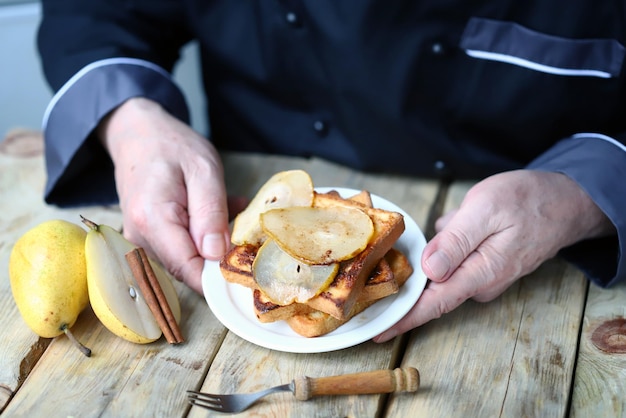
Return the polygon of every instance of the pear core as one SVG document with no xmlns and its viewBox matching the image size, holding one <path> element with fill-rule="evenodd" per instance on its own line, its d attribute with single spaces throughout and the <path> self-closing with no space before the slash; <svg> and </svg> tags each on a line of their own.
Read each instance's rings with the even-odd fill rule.
<svg viewBox="0 0 626 418">
<path fill-rule="evenodd" d="M 107 329 L 120 337 L 132 342 L 144 344 L 157 340 L 161 336 L 162 332 L 141 292 L 124 255 L 136 247 L 119 232 L 108 225 L 99 225 L 87 220 L 82 221 L 90 227 L 85 244 L 89 298 L 95 314 Z M 170 278 L 158 264 L 151 259 L 151 265 L 157 277 L 176 320 L 180 321 L 181 314 L 179 300 Z"/>
<path fill-rule="evenodd" d="M 339 264 L 335 263 L 327 265 L 308 265 L 294 258 L 280 248 L 273 239 L 267 239 L 258 251 L 253 263 L 252 269 L 255 280 L 258 286 L 272 302 L 281 305 L 286 305 L 296 302 L 303 303 L 314 297 L 328 287 L 335 277 L 339 269 Z"/>
</svg>

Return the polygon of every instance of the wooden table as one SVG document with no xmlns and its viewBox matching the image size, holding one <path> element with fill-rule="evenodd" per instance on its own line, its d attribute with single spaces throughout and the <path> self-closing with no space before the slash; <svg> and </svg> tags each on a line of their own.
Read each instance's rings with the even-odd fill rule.
<svg viewBox="0 0 626 418">
<path fill-rule="evenodd" d="M 50 340 L 37 337 L 22 321 L 11 296 L 7 265 L 13 243 L 28 229 L 46 219 L 61 218 L 77 222 L 81 214 L 100 223 L 120 227 L 121 215 L 116 207 L 57 208 L 45 205 L 41 198 L 45 178 L 40 138 L 21 137 L 0 144 L 0 317 L 4 321 L 0 331 L 0 406 L 3 416 L 52 417 L 193 417 L 220 416 L 187 404 L 185 390 L 198 389 L 214 392 L 248 392 L 290 381 L 296 375 L 320 376 L 410 365 L 420 370 L 422 385 L 416 394 L 327 397 L 298 403 L 289 393 L 271 395 L 243 415 L 270 417 L 376 417 L 563 417 L 603 417 L 626 416 L 626 360 L 625 347 L 626 285 L 604 290 L 589 284 L 578 270 L 559 260 L 553 260 L 517 283 L 495 301 L 487 304 L 468 302 L 454 312 L 380 346 L 370 341 L 350 348 L 319 354 L 296 354 L 274 351 L 253 345 L 225 329 L 209 309 L 203 297 L 176 283 L 183 308 L 182 329 L 187 341 L 184 345 L 170 346 L 163 339 L 148 345 L 135 345 L 114 336 L 100 324 L 89 308 L 82 314 L 74 328 L 75 335 L 93 350 L 92 358 L 83 357 L 64 336 Z M 261 184 L 276 171 L 299 167 L 311 173 L 315 184 L 366 189 L 398 204 L 413 217 L 430 238 L 437 213 L 459 204 L 470 183 L 459 183 L 445 187 L 436 182 L 381 175 L 366 175 L 317 159 L 229 155 L 224 156 L 230 193 L 252 196 Z M 613 351 L 596 347 L 591 337 L 601 325 L 614 324 L 614 334 L 605 336 Z"/>
</svg>

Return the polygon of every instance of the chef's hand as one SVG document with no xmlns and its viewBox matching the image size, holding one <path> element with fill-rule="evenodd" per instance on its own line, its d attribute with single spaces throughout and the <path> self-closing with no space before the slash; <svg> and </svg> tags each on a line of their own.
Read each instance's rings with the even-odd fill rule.
<svg viewBox="0 0 626 418">
<path fill-rule="evenodd" d="M 196 291 L 202 294 L 201 273 L 205 259 L 219 259 L 229 247 L 230 238 L 228 225 L 229 213 L 221 161 L 217 152 L 208 140 L 171 115 L 155 102 L 141 98 L 134 98 L 127 101 L 111 113 L 99 127 L 98 132 L 114 163 L 116 184 L 123 216 L 123 234 L 134 244 L 145 248 L 148 253 L 159 260 L 170 273 Z"/>
<path fill-rule="evenodd" d="M 439 219 L 436 224 L 437 235 L 427 244 L 422 257 L 422 268 L 430 281 L 417 303 L 405 317 L 387 331 L 373 339 L 377 342 L 383 342 L 451 311 L 470 298 L 480 302 L 491 301 L 502 293 L 519 278 L 532 272 L 545 261 L 555 256 L 560 249 L 584 239 L 608 235 L 615 231 L 609 220 L 582 189 L 570 178 L 560 173 L 521 170 L 497 174 L 478 183 L 468 192 L 459 208 Z"/>
</svg>

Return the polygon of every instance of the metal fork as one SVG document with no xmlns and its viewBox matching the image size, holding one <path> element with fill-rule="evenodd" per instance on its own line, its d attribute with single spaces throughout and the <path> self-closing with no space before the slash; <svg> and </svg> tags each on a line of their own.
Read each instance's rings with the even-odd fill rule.
<svg viewBox="0 0 626 418">
<path fill-rule="evenodd" d="M 304 376 L 294 379 L 291 383 L 273 387 L 262 391 L 246 394 L 211 394 L 188 390 L 188 402 L 196 406 L 216 411 L 228 413 L 235 413 L 244 411 L 261 398 L 275 392 L 291 391 L 297 400 L 307 400 L 315 396 L 334 395 L 372 394 L 398 392 L 414 392 L 418 390 L 420 378 L 417 369 L 410 367 L 391 370 L 380 370 L 327 377 L 313 378 Z"/>
</svg>

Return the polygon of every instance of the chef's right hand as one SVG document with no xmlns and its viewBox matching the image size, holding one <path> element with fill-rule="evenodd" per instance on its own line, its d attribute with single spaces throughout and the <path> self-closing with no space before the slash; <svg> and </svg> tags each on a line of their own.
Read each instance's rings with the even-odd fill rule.
<svg viewBox="0 0 626 418">
<path fill-rule="evenodd" d="M 165 266 L 170 273 L 196 291 L 202 293 L 201 274 L 205 258 L 217 260 L 226 252 L 230 245 L 229 214 L 221 160 L 211 142 L 170 114 L 157 103 L 143 98 L 133 98 L 116 108 L 99 126 L 98 133 L 113 161 L 115 168 L 115 179 L 123 217 L 123 230 L 125 237 L 138 246 L 142 247 Z"/>
</svg>

